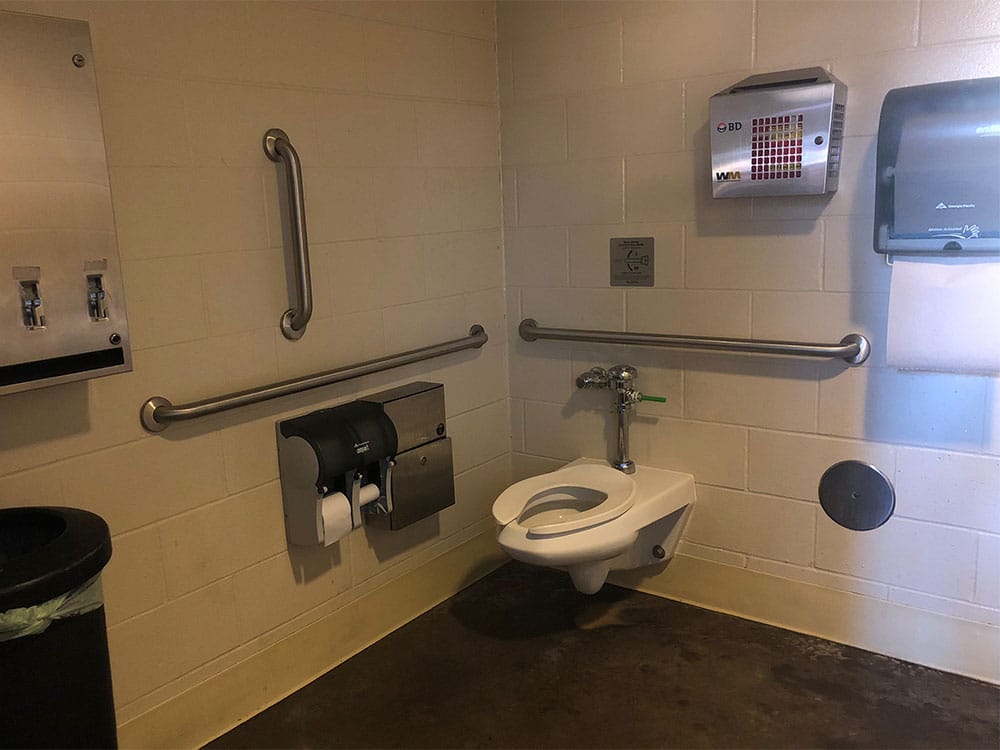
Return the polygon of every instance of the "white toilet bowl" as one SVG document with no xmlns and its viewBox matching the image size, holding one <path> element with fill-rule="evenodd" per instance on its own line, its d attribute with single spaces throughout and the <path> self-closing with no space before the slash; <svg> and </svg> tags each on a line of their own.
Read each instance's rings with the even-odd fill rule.
<svg viewBox="0 0 1000 750">
<path fill-rule="evenodd" d="M 524 480 L 506 489 L 493 504 L 493 515 L 499 526 L 498 542 L 512 558 L 528 563 L 567 569 L 576 588 L 584 593 L 595 593 L 601 588 L 610 570 L 627 569 L 664 562 L 671 557 L 678 543 L 695 497 L 693 477 L 688 474 L 639 466 L 631 477 L 598 460 L 579 459 L 556 471 Z"/>
</svg>

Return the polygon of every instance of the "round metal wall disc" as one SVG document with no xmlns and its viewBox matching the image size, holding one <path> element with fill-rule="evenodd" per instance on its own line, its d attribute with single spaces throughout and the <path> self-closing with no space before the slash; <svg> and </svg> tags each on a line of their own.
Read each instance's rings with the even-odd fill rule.
<svg viewBox="0 0 1000 750">
<path fill-rule="evenodd" d="M 877 468 L 861 461 L 847 460 L 836 464 L 827 469 L 820 481 L 818 491 L 821 506 L 830 518 L 841 526 L 858 531 L 872 530 L 884 524 L 894 513 L 895 493 L 891 481 Z"/>
</svg>

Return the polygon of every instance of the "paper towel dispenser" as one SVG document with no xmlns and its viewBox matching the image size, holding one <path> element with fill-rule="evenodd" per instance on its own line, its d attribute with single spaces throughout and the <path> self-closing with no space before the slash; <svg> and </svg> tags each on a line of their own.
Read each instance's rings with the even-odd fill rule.
<svg viewBox="0 0 1000 750">
<path fill-rule="evenodd" d="M 416 381 L 357 401 L 277 422 L 277 443 L 287 539 L 293 545 L 331 544 L 362 524 L 395 531 L 455 504 L 451 442 L 446 433 L 443 384 Z"/>
<path fill-rule="evenodd" d="M 874 251 L 889 254 L 967 254 L 1000 252 L 1000 77 L 938 83 L 894 89 L 887 93 L 881 109 L 877 146 Z"/>
<path fill-rule="evenodd" d="M 4 92 L 0 132 L 5 147 L 0 152 L 0 202 L 3 206 L 0 247 L 0 395 L 132 370 L 129 333 L 88 23 L 0 11 L 0 45 L 5 63 L 0 66 L 0 87 Z"/>
<path fill-rule="evenodd" d="M 752 75 L 710 97 L 711 171 L 713 198 L 821 194 L 836 191 L 838 184 L 847 92 L 847 86 L 820 67 Z"/>
</svg>

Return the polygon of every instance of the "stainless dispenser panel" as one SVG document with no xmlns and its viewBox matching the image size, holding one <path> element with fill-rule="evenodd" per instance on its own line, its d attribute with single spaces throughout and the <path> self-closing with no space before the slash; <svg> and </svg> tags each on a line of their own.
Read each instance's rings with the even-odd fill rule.
<svg viewBox="0 0 1000 750">
<path fill-rule="evenodd" d="M 442 384 L 419 381 L 368 396 L 364 400 L 381 405 L 395 427 L 398 440 L 398 450 L 391 474 L 392 511 L 386 514 L 370 514 L 366 516 L 366 524 L 381 529 L 396 530 L 416 522 L 454 504 L 455 498 L 451 440 L 446 435 L 444 388 Z"/>
<path fill-rule="evenodd" d="M 402 452 L 440 438 L 445 435 L 445 405 L 443 384 L 418 381 L 368 396 L 362 400 L 382 405 L 396 429 L 398 440 L 398 450 Z"/>
<path fill-rule="evenodd" d="M 838 184 L 847 89 L 845 85 L 820 67 L 751 76 L 710 97 L 711 176 L 714 198 L 820 194 L 836 191 Z"/>
<path fill-rule="evenodd" d="M 455 504 L 454 475 L 451 439 L 443 438 L 397 455 L 392 472 L 392 491 L 393 511 L 385 515 L 369 515 L 365 522 L 369 525 L 389 530 L 397 530 L 437 513 Z"/>
<path fill-rule="evenodd" d="M 0 395 L 75 380 L 131 370 L 130 343 L 88 23 L 0 11 L 0 131 L 4 144 L 0 161 Z"/>
</svg>

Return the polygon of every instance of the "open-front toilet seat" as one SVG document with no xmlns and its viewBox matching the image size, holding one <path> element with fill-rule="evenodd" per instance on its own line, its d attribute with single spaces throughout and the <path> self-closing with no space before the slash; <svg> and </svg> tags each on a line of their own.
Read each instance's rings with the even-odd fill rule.
<svg viewBox="0 0 1000 750">
<path fill-rule="evenodd" d="M 508 488 L 498 497 L 493 506 L 493 515 L 499 526 L 506 526 L 515 520 L 532 536 L 547 536 L 577 531 L 608 522 L 620 516 L 632 507 L 636 493 L 636 485 L 632 478 L 606 465 L 594 464 L 579 464 L 521 481 Z"/>
</svg>

